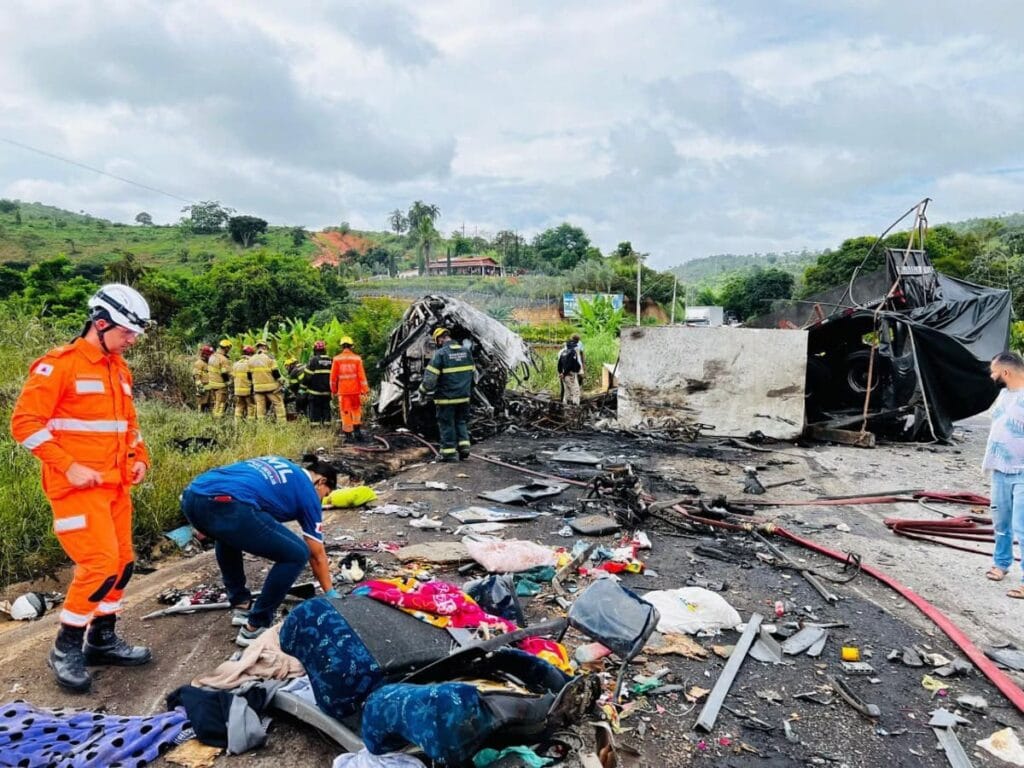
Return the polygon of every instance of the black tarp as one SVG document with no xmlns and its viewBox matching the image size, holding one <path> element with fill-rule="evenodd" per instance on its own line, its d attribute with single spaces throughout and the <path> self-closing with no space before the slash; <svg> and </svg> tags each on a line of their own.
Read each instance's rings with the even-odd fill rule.
<svg viewBox="0 0 1024 768">
<path fill-rule="evenodd" d="M 949 440 L 954 422 L 987 410 L 998 392 L 989 375 L 989 361 L 1008 347 L 1011 310 L 1009 290 L 978 286 L 934 271 L 918 278 L 903 275 L 899 288 L 879 312 L 865 309 L 840 312 L 808 328 L 811 353 L 826 361 L 833 350 L 843 350 L 833 357 L 849 360 L 857 355 L 866 356 L 865 334 L 877 330 L 879 340 L 873 374 L 874 388 L 870 410 L 875 415 L 871 428 L 902 440 Z M 828 399 L 839 385 L 833 380 L 830 387 L 808 385 L 812 396 L 821 402 L 809 403 L 809 412 L 833 418 L 858 411 L 854 407 L 855 392 L 842 405 Z M 893 277 L 892 260 L 888 276 Z M 919 268 L 920 258 L 912 261 Z"/>
</svg>

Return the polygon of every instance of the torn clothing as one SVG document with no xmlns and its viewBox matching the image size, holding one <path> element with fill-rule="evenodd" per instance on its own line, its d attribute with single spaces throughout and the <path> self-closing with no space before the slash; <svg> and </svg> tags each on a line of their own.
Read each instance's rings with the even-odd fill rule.
<svg viewBox="0 0 1024 768">
<path fill-rule="evenodd" d="M 224 661 L 211 673 L 197 677 L 192 683 L 194 686 L 227 690 L 232 690 L 248 682 L 271 679 L 278 680 L 288 680 L 304 677 L 305 671 L 300 661 L 282 650 L 280 644 L 280 632 L 281 624 L 277 624 L 271 627 L 252 642 L 242 653 L 238 661 Z"/>
<path fill-rule="evenodd" d="M 427 396 L 433 399 L 437 405 L 455 405 L 469 402 L 472 394 L 476 370 L 472 354 L 468 346 L 449 341 L 435 352 L 425 371 L 420 389 Z"/>
</svg>

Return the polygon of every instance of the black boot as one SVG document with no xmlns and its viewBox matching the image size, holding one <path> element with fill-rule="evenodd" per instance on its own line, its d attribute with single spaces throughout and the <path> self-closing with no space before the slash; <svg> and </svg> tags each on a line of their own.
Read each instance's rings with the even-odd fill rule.
<svg viewBox="0 0 1024 768">
<path fill-rule="evenodd" d="M 111 615 L 94 618 L 90 626 L 84 648 L 85 661 L 88 665 L 138 666 L 148 663 L 153 658 L 150 649 L 144 646 L 131 646 L 115 632 L 116 617 Z"/>
<path fill-rule="evenodd" d="M 355 426 L 354 429 L 353 434 L 354 442 L 361 443 L 365 442 L 365 438 L 360 426 Z"/>
<path fill-rule="evenodd" d="M 79 692 L 86 692 L 91 688 L 92 678 L 86 667 L 86 662 L 82 647 L 85 631 L 85 627 L 74 627 L 62 625 L 48 659 L 48 665 L 54 673 L 58 685 L 69 690 Z"/>
</svg>

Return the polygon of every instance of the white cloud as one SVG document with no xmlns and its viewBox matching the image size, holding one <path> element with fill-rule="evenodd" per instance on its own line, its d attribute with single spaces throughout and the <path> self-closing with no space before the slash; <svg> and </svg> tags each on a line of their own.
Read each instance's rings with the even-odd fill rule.
<svg viewBox="0 0 1024 768">
<path fill-rule="evenodd" d="M 604 250 L 629 239 L 659 266 L 714 252 L 764 251 L 833 245 L 846 236 L 875 231 L 921 196 L 933 196 L 933 221 L 1020 208 L 1021 175 L 996 171 L 1024 166 L 1019 138 L 1024 130 L 1024 58 L 1015 35 L 1024 20 L 1024 5 L 995 0 L 984 11 L 949 0 L 811 2 L 800 0 L 677 3 L 671 0 L 492 3 L 446 0 L 431 3 L 309 0 L 231 4 L 110 0 L 84 4 L 31 2 L 8 4 L 1 18 L 0 134 L 192 199 L 216 199 L 278 223 L 383 228 L 388 211 L 422 198 L 441 206 L 441 228 L 514 229 L 529 235 L 566 219 L 583 226 Z M 179 203 L 0 143 L 0 194 L 31 198 L 129 221 L 143 208 L 165 221 L 175 219 Z"/>
</svg>

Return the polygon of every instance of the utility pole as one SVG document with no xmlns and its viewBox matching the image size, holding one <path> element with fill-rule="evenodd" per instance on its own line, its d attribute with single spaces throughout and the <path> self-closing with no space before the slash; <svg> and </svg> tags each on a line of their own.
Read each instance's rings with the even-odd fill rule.
<svg viewBox="0 0 1024 768">
<path fill-rule="evenodd" d="M 674 276 L 671 310 L 670 319 L 670 325 L 674 325 L 675 320 L 676 300 L 677 287 L 678 281 L 678 277 Z"/>
<path fill-rule="evenodd" d="M 639 328 L 641 324 L 641 286 L 642 264 L 642 258 L 640 254 L 637 254 L 637 272 L 636 295 L 636 324 Z"/>
</svg>

